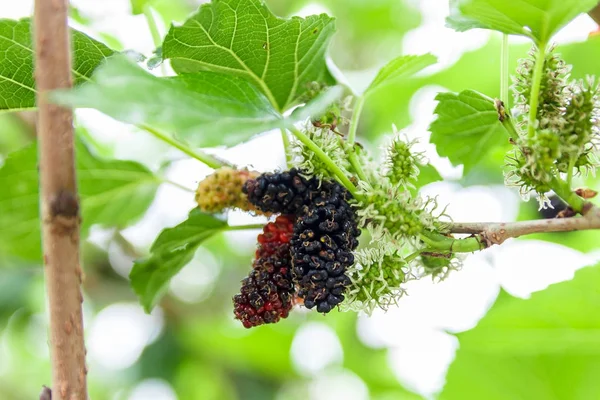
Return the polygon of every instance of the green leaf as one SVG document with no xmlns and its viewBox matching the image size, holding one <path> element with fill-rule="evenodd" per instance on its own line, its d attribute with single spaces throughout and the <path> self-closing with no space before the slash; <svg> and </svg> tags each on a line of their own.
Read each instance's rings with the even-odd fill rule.
<svg viewBox="0 0 600 400">
<path fill-rule="evenodd" d="M 600 367 L 600 320 L 595 317 L 600 306 L 600 265 L 577 271 L 573 280 L 552 285 L 545 290 L 535 293 L 528 299 L 520 299 L 512 297 L 503 292 L 493 307 L 474 329 L 457 335 L 460 342 L 460 347 L 448 373 L 446 386 L 440 398 L 465 400 L 474 399 L 556 399 L 581 400 L 595 398 L 600 391 L 600 384 L 596 372 Z"/>
<path fill-rule="evenodd" d="M 196 208 L 190 212 L 188 219 L 175 227 L 164 229 L 156 239 L 151 248 L 151 255 L 147 258 L 136 261 L 130 275 L 131 285 L 147 312 L 150 312 L 165 290 L 170 279 L 176 275 L 185 265 L 191 261 L 198 247 L 206 240 L 216 234 L 225 230 L 228 226 L 226 222 L 208 214 L 203 213 Z"/>
<path fill-rule="evenodd" d="M 79 193 L 82 200 L 82 220 L 84 229 L 96 224 L 107 226 L 125 227 L 143 215 L 154 199 L 156 191 L 162 181 L 143 165 L 132 161 L 99 158 L 82 142 L 78 141 L 76 147 L 76 163 Z"/>
<path fill-rule="evenodd" d="M 34 143 L 10 154 L 0 170 L 0 195 L 0 246 L 0 254 L 4 256 L 12 255 L 27 260 L 41 260 L 41 241 L 40 234 L 38 178 L 37 159 L 37 148 Z"/>
<path fill-rule="evenodd" d="M 130 0 L 131 7 L 133 16 L 134 15 L 138 15 L 143 13 L 144 11 L 144 7 L 152 2 L 150 1 L 152 0 Z"/>
<path fill-rule="evenodd" d="M 492 99 L 475 91 L 465 90 L 458 94 L 450 93 L 439 93 L 435 98 L 439 102 L 434 112 L 438 117 L 430 126 L 431 136 L 430 141 L 434 143 L 440 156 L 448 157 L 453 165 L 463 164 L 465 174 L 479 162 L 494 147 L 508 140 L 507 132 L 498 119 L 498 115 Z"/>
<path fill-rule="evenodd" d="M 397 57 L 381 68 L 377 75 L 363 95 L 367 96 L 379 89 L 392 84 L 396 84 L 400 81 L 409 77 L 429 66 L 435 64 L 437 60 L 436 57 L 430 54 L 426 54 L 422 55 L 410 55 Z"/>
<path fill-rule="evenodd" d="M 207 71 L 167 78 L 156 77 L 123 56 L 114 56 L 96 70 L 91 82 L 69 91 L 56 91 L 51 98 L 59 104 L 75 107 L 94 108 L 120 121 L 135 124 L 146 124 L 173 133 L 180 138 L 202 147 L 238 144 L 256 134 L 275 128 L 283 127 L 306 118 L 311 114 L 321 112 L 341 94 L 340 90 L 335 88 L 318 97 L 304 107 L 299 108 L 286 120 L 273 108 L 266 97 L 250 83 L 240 77 Z"/>
<path fill-rule="evenodd" d="M 447 19 L 447 25 L 458 31 L 464 31 L 476 28 L 481 28 L 495 30 L 505 33 L 527 36 L 539 43 L 547 43 L 551 36 L 558 31 L 581 13 L 586 13 L 597 5 L 597 0 L 519 0 L 510 2 L 503 0 L 450 0 L 450 15 Z"/>
<path fill-rule="evenodd" d="M 430 164 L 420 165 L 419 168 L 420 171 L 416 181 L 415 186 L 417 189 L 430 183 L 431 183 L 443 180 L 443 179 L 437 170 L 434 166 Z"/>
<path fill-rule="evenodd" d="M 90 226 L 97 224 L 122 227 L 142 216 L 153 200 L 160 180 L 145 167 L 135 162 L 116 160 L 105 160 L 97 157 L 79 140 L 76 145 L 76 162 L 79 194 L 81 199 L 82 219 L 83 223 L 82 232 L 85 237 Z M 0 187 L 4 188 L 0 193 L 0 253 L 31 261 L 41 261 L 41 239 L 39 213 L 39 201 L 37 155 L 37 146 L 33 144 L 11 154 L 0 170 Z"/>
<path fill-rule="evenodd" d="M 17 21 L 5 19 L 0 19 L 0 110 L 35 108 L 35 84 L 34 80 L 32 38 L 30 19 L 24 19 Z M 89 79 L 94 70 L 103 60 L 112 55 L 113 51 L 103 44 L 76 30 L 72 30 L 73 62 L 73 74 L 75 86 Z"/>
<path fill-rule="evenodd" d="M 334 19 L 324 14 L 305 18 L 294 17 L 287 20 L 276 17 L 260 0 L 215 0 L 208 4 L 202 5 L 197 13 L 191 17 L 180 27 L 172 26 L 163 43 L 163 58 L 172 60 L 172 66 L 177 73 L 187 73 L 207 70 L 236 75 L 250 81 L 264 93 L 276 110 L 283 112 L 298 102 L 307 89 L 310 82 L 316 81 L 328 84 L 335 83 L 326 66 L 325 55 L 331 37 L 335 29 Z"/>
<path fill-rule="evenodd" d="M 93 78 L 93 82 L 67 92 L 56 92 L 53 99 L 61 104 L 75 107 L 94 108 L 118 120 L 134 124 L 147 124 L 171 132 L 200 146 L 234 145 L 254 134 L 282 126 L 282 118 L 271 106 L 265 96 L 249 83 L 241 78 L 207 71 L 170 78 L 159 78 L 147 72 L 125 57 L 115 56 L 99 68 Z"/>
</svg>

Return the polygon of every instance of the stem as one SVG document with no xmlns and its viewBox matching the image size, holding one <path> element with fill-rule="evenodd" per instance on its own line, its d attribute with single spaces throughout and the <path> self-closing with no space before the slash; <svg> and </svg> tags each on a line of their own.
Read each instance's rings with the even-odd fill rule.
<svg viewBox="0 0 600 400">
<path fill-rule="evenodd" d="M 192 189 L 173 181 L 165 179 L 163 182 L 169 184 L 187 192 L 193 193 L 197 192 L 196 191 Z"/>
<path fill-rule="evenodd" d="M 162 42 L 156 21 L 153 14 L 150 6 L 146 4 L 143 8 L 143 12 L 145 17 L 155 46 L 158 47 L 162 44 Z"/>
<path fill-rule="evenodd" d="M 53 395 L 54 400 L 77 399 L 87 399 L 85 355 L 82 309 L 83 298 L 81 293 L 82 273 L 80 262 L 79 243 L 80 219 L 75 170 L 73 115 L 70 109 L 47 103 L 47 92 L 57 89 L 68 89 L 72 87 L 70 41 L 68 22 L 68 0 L 36 0 L 34 9 L 35 61 L 36 99 L 38 107 L 38 126 L 40 181 L 40 201 L 46 288 L 48 297 L 50 329 L 49 338 L 52 368 L 52 385 L 55 389 Z"/>
<path fill-rule="evenodd" d="M 227 226 L 224 231 L 250 230 L 261 229 L 265 228 L 264 227 L 264 223 L 260 224 L 251 224 L 247 225 Z"/>
<path fill-rule="evenodd" d="M 583 211 L 585 203 L 584 199 L 583 199 L 573 192 L 569 184 L 565 181 L 558 177 L 554 176 L 553 177 L 549 184 L 553 191 L 564 201 L 576 212 L 580 213 Z"/>
<path fill-rule="evenodd" d="M 566 182 L 569 187 L 571 187 L 572 183 L 573 175 L 573 170 L 575 166 L 576 160 L 576 158 L 572 156 L 571 156 L 569 160 L 569 163 L 567 173 L 567 177 Z"/>
<path fill-rule="evenodd" d="M 500 96 L 502 102 L 504 102 L 506 108 L 510 110 L 509 103 L 509 83 L 508 85 L 509 77 L 509 55 L 508 34 L 503 34 L 503 38 L 501 52 L 501 81 Z"/>
<path fill-rule="evenodd" d="M 405 262 L 408 263 L 416 258 L 424 252 L 430 252 L 435 250 L 436 249 L 428 248 L 422 248 L 424 249 L 420 249 L 410 254 L 406 257 L 404 259 Z"/>
<path fill-rule="evenodd" d="M 354 108 L 352 117 L 350 122 L 347 143 L 351 146 L 353 146 L 355 141 L 358 127 L 358 122 L 359 122 L 363 107 L 364 107 L 365 99 L 363 96 L 357 98 L 356 104 Z"/>
<path fill-rule="evenodd" d="M 545 42 L 539 42 L 533 75 L 531 92 L 530 97 L 528 125 L 528 133 L 529 137 L 534 137 L 536 126 L 537 110 L 539 102 L 539 93 L 545 60 L 546 44 Z"/>
<path fill-rule="evenodd" d="M 151 8 L 147 3 L 143 8 L 143 12 L 147 22 L 153 41 L 155 47 L 157 48 L 162 45 L 162 39 L 158 27 L 157 23 Z M 166 76 L 167 74 L 166 68 L 164 63 L 161 63 L 161 71 L 163 76 Z"/>
<path fill-rule="evenodd" d="M 600 229 L 600 208 L 596 207 L 592 207 L 583 217 L 561 218 L 540 220 L 497 223 L 486 222 L 480 223 L 453 223 L 450 228 L 450 231 L 456 233 L 464 233 L 480 235 L 488 242 L 488 245 L 495 244 L 501 244 L 507 239 L 535 233 L 558 232 L 563 232 L 581 230 Z"/>
<path fill-rule="evenodd" d="M 138 125 L 138 127 L 148 132 L 157 138 L 176 148 L 195 159 L 214 169 L 229 165 L 227 163 L 201 151 L 192 149 L 183 143 L 176 140 L 169 135 L 147 125 L 143 124 L 142 125 Z"/>
<path fill-rule="evenodd" d="M 356 153 L 354 144 L 356 139 L 356 135 L 360 118 L 365 101 L 365 97 L 360 95 L 357 99 L 353 112 L 349 127 L 349 132 L 347 140 L 347 144 L 349 148 L 348 158 L 351 165 L 358 176 L 362 181 L 367 181 L 367 177 L 363 170 Z"/>
<path fill-rule="evenodd" d="M 286 162 L 288 169 L 292 167 L 291 161 L 291 146 L 289 137 L 287 132 L 286 129 L 282 128 L 280 130 L 281 132 L 282 140 L 285 154 Z"/>
<path fill-rule="evenodd" d="M 514 124 L 513 124 L 511 115 L 507 112 L 506 111 L 505 117 L 502 121 L 502 124 L 508 132 L 510 136 L 511 137 L 516 140 L 519 136 L 519 134 Z"/>
<path fill-rule="evenodd" d="M 295 127 L 290 127 L 290 130 L 298 140 L 299 140 L 319 157 L 333 174 L 337 177 L 340 182 L 353 196 L 357 201 L 359 196 L 355 186 L 338 166 L 324 153 L 322 149 L 318 146 L 306 135 Z"/>
<path fill-rule="evenodd" d="M 445 251 L 457 253 L 464 253 L 482 250 L 487 247 L 485 243 L 483 243 L 479 237 L 471 237 L 462 239 L 458 239 L 450 237 L 447 237 L 443 235 L 429 231 L 423 231 L 420 235 L 421 240 L 430 248 L 439 251 Z"/>
<path fill-rule="evenodd" d="M 348 159 L 349 159 L 351 165 L 358 176 L 362 181 L 368 181 L 368 179 L 365 173 L 364 172 L 356 154 L 353 149 L 352 149 L 348 155 Z"/>
</svg>

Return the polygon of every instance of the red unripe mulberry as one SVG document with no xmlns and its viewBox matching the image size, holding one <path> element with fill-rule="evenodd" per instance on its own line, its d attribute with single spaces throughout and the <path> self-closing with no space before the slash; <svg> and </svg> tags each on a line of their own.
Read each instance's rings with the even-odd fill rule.
<svg viewBox="0 0 600 400">
<path fill-rule="evenodd" d="M 243 324 L 247 328 L 269 323 L 275 323 L 288 316 L 293 304 L 295 288 L 292 280 L 291 269 L 290 240 L 293 233 L 294 218 L 289 216 L 278 216 L 276 220 L 265 225 L 262 232 L 258 237 L 258 244 L 253 265 L 253 269 L 243 281 L 240 293 L 233 297 L 235 318 L 240 320 Z"/>
</svg>

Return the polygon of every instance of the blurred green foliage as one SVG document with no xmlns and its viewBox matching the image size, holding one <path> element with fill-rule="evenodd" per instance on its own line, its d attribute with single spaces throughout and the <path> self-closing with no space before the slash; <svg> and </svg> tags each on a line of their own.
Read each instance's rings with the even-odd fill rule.
<svg viewBox="0 0 600 400">
<path fill-rule="evenodd" d="M 596 333 L 600 321 L 592 316 L 600 305 L 600 265 L 579 270 L 573 280 L 552 285 L 548 289 L 535 293 L 527 300 L 513 298 L 504 292 L 500 294 L 495 305 L 479 323 L 475 329 L 457 335 L 460 342 L 460 348 L 448 373 L 446 386 L 439 399 L 504 399 L 508 397 L 516 399 L 585 399 L 594 398 L 600 390 L 600 382 L 595 378 L 600 369 L 600 338 Z"/>
</svg>

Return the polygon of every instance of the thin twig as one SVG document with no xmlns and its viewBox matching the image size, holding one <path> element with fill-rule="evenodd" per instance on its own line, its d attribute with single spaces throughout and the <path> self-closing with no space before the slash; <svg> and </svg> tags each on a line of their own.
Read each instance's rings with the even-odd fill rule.
<svg viewBox="0 0 600 400">
<path fill-rule="evenodd" d="M 82 272 L 80 265 L 79 243 L 80 217 L 75 172 L 73 115 L 70 109 L 51 104 L 45 98 L 50 90 L 72 88 L 70 40 L 68 26 L 68 0 L 36 0 L 34 12 L 35 56 L 35 75 L 37 94 L 40 183 L 40 196 L 45 274 L 50 316 L 50 349 L 52 365 L 52 383 L 54 400 L 76 399 L 81 400 L 87 399 L 85 355 L 82 310 L 83 297 L 81 292 Z"/>
<path fill-rule="evenodd" d="M 535 233 L 558 232 L 563 232 L 596 229 L 600 229 L 600 207 L 591 207 L 587 213 L 581 217 L 561 218 L 526 221 L 494 223 L 495 222 L 467 223 L 453 223 L 450 227 L 450 232 L 457 233 L 480 235 L 486 241 L 488 246 L 494 244 L 501 244 L 507 239 Z"/>
<path fill-rule="evenodd" d="M 597 6 L 587 13 L 598 25 L 600 25 L 600 2 Z"/>
</svg>

